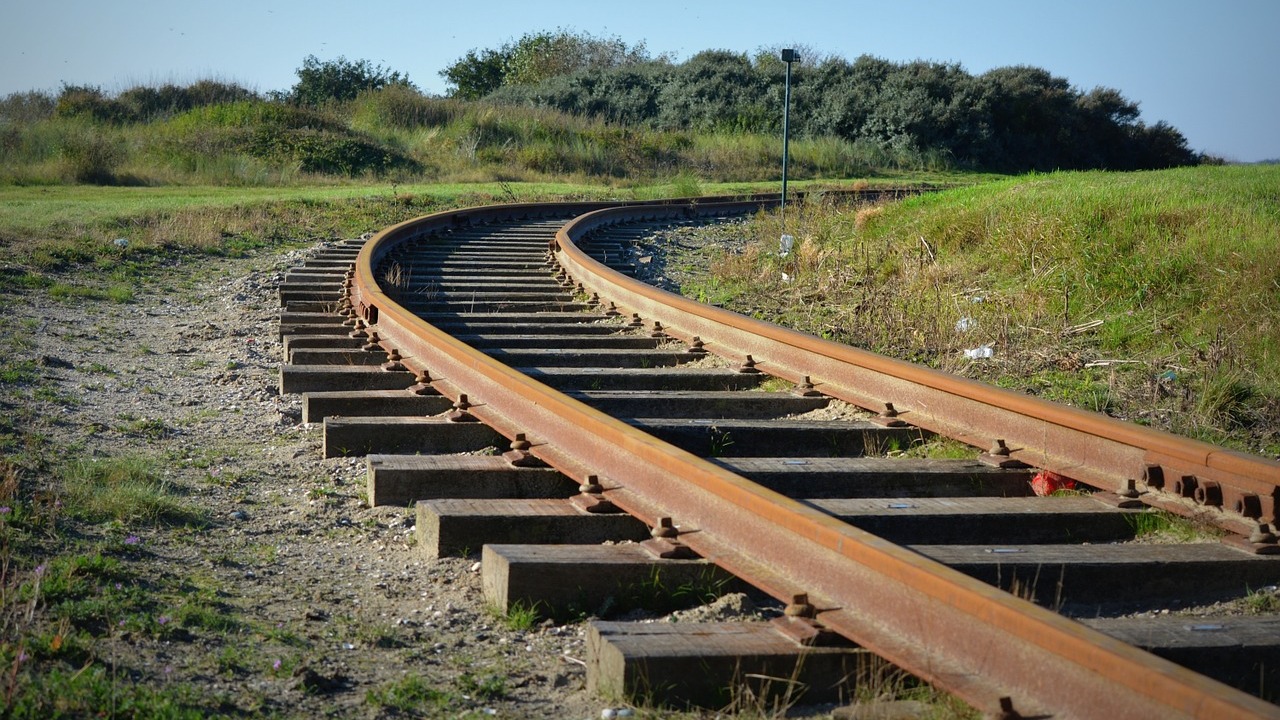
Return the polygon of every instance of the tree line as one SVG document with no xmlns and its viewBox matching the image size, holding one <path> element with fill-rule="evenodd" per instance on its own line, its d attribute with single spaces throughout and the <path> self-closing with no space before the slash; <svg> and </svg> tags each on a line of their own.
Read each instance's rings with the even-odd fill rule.
<svg viewBox="0 0 1280 720">
<path fill-rule="evenodd" d="M 1114 89 L 1101 87 L 1084 92 L 1044 69 L 1028 66 L 1001 67 L 975 76 L 958 64 L 918 60 L 900 63 L 864 55 L 853 61 L 802 50 L 800 63 L 793 66 L 791 127 L 797 136 L 833 136 L 895 149 L 942 153 L 956 166 L 1007 171 L 1070 169 L 1152 169 L 1200 163 L 1207 160 L 1189 149 L 1184 135 L 1163 121 L 1148 125 L 1140 120 L 1139 106 Z M 785 67 L 776 51 L 766 50 L 753 55 L 717 49 L 701 52 L 680 63 L 648 54 L 643 44 L 630 46 L 620 40 L 562 31 L 529 34 L 494 49 L 472 50 L 440 72 L 454 97 L 548 108 L 623 124 L 663 130 L 780 132 Z"/>
</svg>

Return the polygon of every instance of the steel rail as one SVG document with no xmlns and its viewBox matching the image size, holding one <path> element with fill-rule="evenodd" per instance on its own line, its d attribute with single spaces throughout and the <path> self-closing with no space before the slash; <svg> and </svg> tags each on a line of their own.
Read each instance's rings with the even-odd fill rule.
<svg viewBox="0 0 1280 720">
<path fill-rule="evenodd" d="M 1201 508 L 1222 512 L 1227 525 L 1246 535 L 1276 520 L 1277 499 L 1280 495 L 1280 463 L 1032 397 L 828 341 L 683 298 L 611 271 L 591 258 L 572 241 L 589 231 L 634 218 L 635 210 L 613 208 L 578 217 L 557 234 L 559 263 L 580 283 L 630 311 L 663 324 L 669 334 L 700 338 L 705 345 L 723 355 L 752 356 L 754 361 L 771 374 L 799 382 L 805 374 L 823 393 L 878 412 L 890 402 L 904 421 L 983 448 L 1002 440 L 1012 458 L 1034 467 L 1048 469 L 1105 490 L 1129 493 L 1136 489 L 1159 493 L 1165 500 L 1185 499 L 1184 509 Z M 703 205 L 693 208 L 651 208 L 645 215 L 676 217 L 687 213 L 714 214 L 719 206 Z"/>
<path fill-rule="evenodd" d="M 521 374 L 445 334 L 391 300 L 373 277 L 377 260 L 401 242 L 455 221 L 447 212 L 388 228 L 365 245 L 358 262 L 350 296 L 360 312 L 413 367 L 430 369 L 448 394 L 467 393 L 475 405 L 470 411 L 510 437 L 523 431 L 535 445 L 533 453 L 575 477 L 598 474 L 615 503 L 652 524 L 660 517 L 675 517 L 684 544 L 780 598 L 804 592 L 819 609 L 818 621 L 989 712 L 1010 716 L 1099 717 L 1280 717 L 1279 708 L 1119 642 L 802 505 L 626 425 Z M 540 211 L 526 207 L 465 211 L 460 217 L 507 217 Z M 571 259 L 566 236 L 560 242 L 561 263 L 588 266 L 589 259 Z M 565 206 L 541 211 L 564 213 Z"/>
</svg>

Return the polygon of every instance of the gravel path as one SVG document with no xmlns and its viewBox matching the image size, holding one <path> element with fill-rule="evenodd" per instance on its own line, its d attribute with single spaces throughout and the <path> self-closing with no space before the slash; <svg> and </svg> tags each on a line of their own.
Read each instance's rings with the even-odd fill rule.
<svg viewBox="0 0 1280 720">
<path fill-rule="evenodd" d="M 136 294 L 132 303 L 55 299 L 30 291 L 15 306 L 15 327 L 27 328 L 24 354 L 38 362 L 42 392 L 25 400 L 50 444 L 89 457 L 139 456 L 158 462 L 167 480 L 213 519 L 203 530 L 159 527 L 105 529 L 135 535 L 127 564 L 140 577 L 161 577 L 213 592 L 236 629 L 220 633 L 199 629 L 152 636 L 121 631 L 99 639 L 93 653 L 130 682 L 161 686 L 188 682 L 201 695 L 219 696 L 224 713 L 302 716 L 378 717 L 395 713 L 387 701 L 371 702 L 369 696 L 414 675 L 440 693 L 422 702 L 435 713 L 522 717 L 598 717 L 601 703 L 584 692 L 583 633 L 579 625 L 512 631 L 485 609 L 476 559 L 427 559 L 414 548 L 413 516 L 407 508 L 365 507 L 363 459 L 321 459 L 321 428 L 302 424 L 300 397 L 278 395 L 277 287 L 286 269 L 300 263 L 306 250 L 241 259 L 187 260 Z"/>
</svg>

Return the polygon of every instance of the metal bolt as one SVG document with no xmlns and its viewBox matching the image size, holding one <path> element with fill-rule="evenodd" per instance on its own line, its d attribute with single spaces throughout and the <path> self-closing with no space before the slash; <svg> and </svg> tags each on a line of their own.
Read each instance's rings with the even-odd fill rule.
<svg viewBox="0 0 1280 720">
<path fill-rule="evenodd" d="M 1009 456 L 1011 452 L 1004 439 L 994 439 L 991 447 L 988 452 L 989 455 L 998 456 Z"/>
<path fill-rule="evenodd" d="M 368 351 L 380 350 L 382 349 L 380 345 L 381 339 L 379 335 L 375 330 L 369 333 L 367 341 L 362 347 L 363 350 Z"/>
<path fill-rule="evenodd" d="M 899 418 L 899 413 L 891 402 L 884 402 L 884 409 L 872 420 L 877 424 L 889 428 L 906 427 L 907 423 Z"/>
<path fill-rule="evenodd" d="M 1277 542 L 1277 536 L 1269 528 L 1268 524 L 1259 522 L 1253 532 L 1249 537 L 1250 543 L 1263 544 L 1268 544 Z"/>
<path fill-rule="evenodd" d="M 631 322 L 628 325 L 628 327 L 637 328 L 643 327 L 643 323 L 638 313 L 633 313 Z"/>
<path fill-rule="evenodd" d="M 510 444 L 510 449 L 501 455 L 511 467 L 544 467 L 543 463 L 529 452 L 532 446 L 525 433 L 516 433 L 515 437 Z"/>
<path fill-rule="evenodd" d="M 1262 513 L 1261 500 L 1256 494 L 1246 493 L 1237 499 L 1234 505 L 1234 511 L 1246 517 L 1256 519 L 1260 517 Z"/>
<path fill-rule="evenodd" d="M 691 340 L 687 349 L 686 352 L 693 354 L 705 354 L 706 352 L 704 345 L 699 336 L 694 336 Z"/>
<path fill-rule="evenodd" d="M 812 382 L 810 376 L 805 375 L 799 385 L 792 390 L 793 394 L 803 397 L 818 397 L 823 394 L 816 390 L 815 386 Z"/>
<path fill-rule="evenodd" d="M 1222 505 L 1223 499 L 1221 488 L 1218 483 L 1211 481 L 1205 481 L 1196 486 L 1193 491 L 1194 500 L 1199 504 L 1214 507 Z"/>
<path fill-rule="evenodd" d="M 404 371 L 407 369 L 402 362 L 403 358 L 395 347 L 387 352 L 388 358 L 387 362 L 383 363 L 380 367 L 385 371 Z"/>
<path fill-rule="evenodd" d="M 597 475 L 592 474 L 587 476 L 583 483 L 578 486 L 581 493 L 598 494 L 603 492 L 603 487 L 600 482 Z"/>
<path fill-rule="evenodd" d="M 792 595 L 792 600 L 784 609 L 784 615 L 788 617 L 793 617 L 812 618 L 816 613 L 816 609 L 809 601 L 807 593 L 797 593 Z"/>
<path fill-rule="evenodd" d="M 651 537 L 670 539 L 674 538 L 678 535 L 678 531 L 675 526 L 671 517 L 660 517 L 656 526 L 651 529 Z"/>
<path fill-rule="evenodd" d="M 756 362 L 750 354 L 748 354 L 741 365 L 736 370 L 737 372 L 747 374 L 759 373 L 760 371 L 756 366 Z"/>
<path fill-rule="evenodd" d="M 452 422 L 478 422 L 478 419 L 471 414 L 469 410 L 472 406 L 469 402 L 467 394 L 460 394 L 458 399 L 453 406 L 453 410 L 446 419 Z"/>
<path fill-rule="evenodd" d="M 1193 497 L 1197 486 L 1197 478 L 1193 475 L 1184 475 L 1174 482 L 1172 490 L 1176 494 L 1183 497 Z"/>
<path fill-rule="evenodd" d="M 409 388 L 409 391 L 418 395 L 438 395 L 439 391 L 432 387 L 432 379 L 428 370 L 424 369 L 415 376 L 415 384 Z"/>
<path fill-rule="evenodd" d="M 1136 488 L 1136 481 L 1132 479 L 1125 479 L 1116 492 L 1117 496 L 1130 499 L 1137 498 L 1139 494 Z"/>
<path fill-rule="evenodd" d="M 651 337 L 658 338 L 666 337 L 663 326 L 660 322 L 656 321 L 655 320 L 653 329 L 650 335 Z"/>
</svg>

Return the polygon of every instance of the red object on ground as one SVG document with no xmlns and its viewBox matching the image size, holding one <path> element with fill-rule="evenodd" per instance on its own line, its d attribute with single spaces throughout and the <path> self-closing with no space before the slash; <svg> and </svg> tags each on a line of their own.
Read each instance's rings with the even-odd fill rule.
<svg viewBox="0 0 1280 720">
<path fill-rule="evenodd" d="M 1036 495 L 1041 496 L 1048 496 L 1059 490 L 1071 490 L 1075 488 L 1075 481 L 1069 478 L 1064 477 L 1051 471 L 1042 471 L 1031 479 L 1031 486 Z"/>
</svg>

